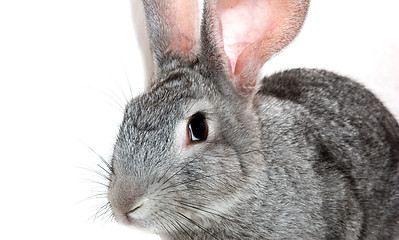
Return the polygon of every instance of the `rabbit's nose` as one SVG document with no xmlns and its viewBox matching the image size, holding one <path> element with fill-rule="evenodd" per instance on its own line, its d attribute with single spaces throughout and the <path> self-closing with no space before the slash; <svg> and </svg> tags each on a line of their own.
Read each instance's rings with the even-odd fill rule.
<svg viewBox="0 0 399 240">
<path fill-rule="evenodd" d="M 117 221 L 127 224 L 133 224 L 142 214 L 142 207 L 144 203 L 142 196 L 143 194 L 142 188 L 139 184 L 134 181 L 130 179 L 116 179 L 110 186 L 108 193 L 108 199 L 112 208 L 112 210 Z"/>
</svg>

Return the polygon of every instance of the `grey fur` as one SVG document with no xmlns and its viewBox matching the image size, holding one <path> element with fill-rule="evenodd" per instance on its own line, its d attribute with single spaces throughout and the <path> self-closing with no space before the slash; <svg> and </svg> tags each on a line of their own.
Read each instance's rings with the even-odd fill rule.
<svg viewBox="0 0 399 240">
<path fill-rule="evenodd" d="M 115 217 L 119 221 L 141 227 L 160 235 L 164 239 L 399 239 L 399 126 L 393 117 L 374 95 L 358 84 L 344 77 L 322 70 L 293 69 L 263 79 L 256 94 L 250 98 L 243 96 L 229 80 L 218 52 L 212 44 L 212 27 L 204 20 L 202 32 L 201 49 L 209 49 L 193 59 L 179 57 L 169 51 L 155 57 L 163 63 L 158 68 L 150 91 L 134 99 L 128 104 L 115 146 L 111 164 L 112 173 L 108 196 Z M 211 131 L 206 141 L 184 148 L 181 143 L 185 137 L 184 125 L 193 113 L 202 111 L 208 119 Z"/>
</svg>

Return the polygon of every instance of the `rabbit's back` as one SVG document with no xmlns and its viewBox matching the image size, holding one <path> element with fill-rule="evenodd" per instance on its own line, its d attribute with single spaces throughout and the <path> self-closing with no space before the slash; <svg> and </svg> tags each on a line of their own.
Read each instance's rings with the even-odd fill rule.
<svg viewBox="0 0 399 240">
<path fill-rule="evenodd" d="M 279 73 L 264 79 L 254 103 L 258 108 L 262 129 L 263 143 L 265 147 L 265 160 L 279 155 L 283 164 L 295 166 L 292 161 L 297 161 L 295 155 L 310 162 L 315 173 L 319 178 L 323 201 L 321 209 L 330 237 L 344 236 L 352 228 L 359 228 L 358 234 L 372 238 L 390 239 L 399 228 L 399 127 L 395 119 L 373 94 L 355 82 L 327 71 L 317 70 L 295 69 Z M 286 166 L 289 176 L 290 166 Z M 304 182 L 299 184 L 308 184 Z"/>
</svg>

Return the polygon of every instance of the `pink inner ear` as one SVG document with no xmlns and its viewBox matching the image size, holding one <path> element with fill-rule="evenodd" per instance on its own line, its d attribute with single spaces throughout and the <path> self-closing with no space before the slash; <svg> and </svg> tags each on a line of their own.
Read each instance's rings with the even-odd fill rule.
<svg viewBox="0 0 399 240">
<path fill-rule="evenodd" d="M 251 94 L 256 85 L 258 72 L 263 65 L 271 56 L 279 51 L 290 42 L 291 42 L 299 31 L 306 15 L 309 0 L 217 0 L 217 5 L 216 12 L 221 21 L 223 35 L 224 49 L 230 62 L 232 78 L 236 82 L 240 89 L 245 94 Z"/>
<path fill-rule="evenodd" d="M 229 59 L 231 67 L 232 73 L 234 73 L 238 57 L 239 57 L 243 50 L 267 33 L 272 25 L 271 20 L 271 9 L 268 1 L 254 0 L 250 1 L 246 0 L 218 0 L 217 13 L 220 18 L 222 23 L 223 33 L 224 49 Z"/>
</svg>

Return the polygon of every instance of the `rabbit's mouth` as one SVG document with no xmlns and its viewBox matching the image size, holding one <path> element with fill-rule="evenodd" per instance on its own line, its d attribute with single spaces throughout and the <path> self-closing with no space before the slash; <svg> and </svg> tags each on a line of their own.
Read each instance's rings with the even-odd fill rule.
<svg viewBox="0 0 399 240">
<path fill-rule="evenodd" d="M 131 210 L 125 213 L 118 213 L 114 211 L 114 216 L 116 221 L 124 225 L 129 226 L 140 229 L 146 231 L 150 231 L 153 226 L 153 224 L 151 218 L 152 213 L 150 204 L 145 204 L 146 200 L 145 199 L 142 201 L 140 201 L 131 208 Z"/>
<path fill-rule="evenodd" d="M 132 207 L 132 210 L 127 213 L 126 212 L 126 217 L 129 224 L 134 225 L 138 224 L 137 223 L 137 219 L 139 219 L 141 215 L 143 215 L 145 210 L 143 210 L 143 208 L 144 202 L 140 202 L 138 203 Z"/>
</svg>

